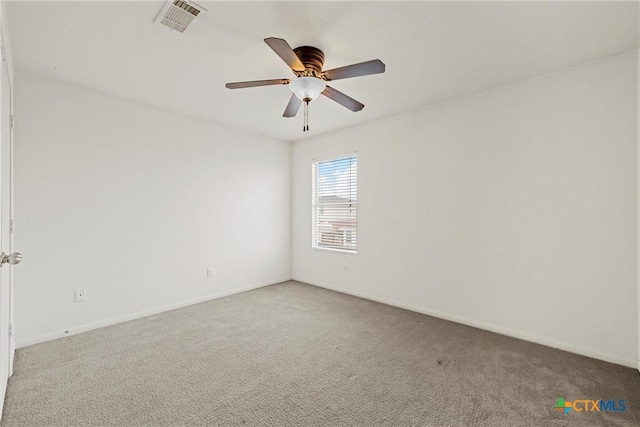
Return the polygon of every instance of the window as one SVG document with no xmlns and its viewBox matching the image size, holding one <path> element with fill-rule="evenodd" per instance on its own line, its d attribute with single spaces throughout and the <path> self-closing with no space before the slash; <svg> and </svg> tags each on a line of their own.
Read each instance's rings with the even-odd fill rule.
<svg viewBox="0 0 640 427">
<path fill-rule="evenodd" d="M 323 161 L 314 162 L 312 166 L 312 242 L 313 248 L 320 249 L 344 251 L 356 254 L 357 248 L 357 156 L 354 154 L 349 156 Z"/>
</svg>

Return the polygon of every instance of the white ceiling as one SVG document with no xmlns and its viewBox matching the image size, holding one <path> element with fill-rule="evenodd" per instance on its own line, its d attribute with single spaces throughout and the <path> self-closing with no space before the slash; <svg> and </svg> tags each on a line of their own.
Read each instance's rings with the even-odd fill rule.
<svg viewBox="0 0 640 427">
<path fill-rule="evenodd" d="M 284 140 L 294 140 L 376 119 L 595 60 L 637 45 L 639 34 L 639 2 L 242 2 L 200 2 L 209 10 L 189 33 L 179 34 L 152 22 L 165 2 L 147 1 L 129 2 L 10 2 L 8 12 L 16 72 L 24 71 L 92 88 L 96 90 Z M 292 77 L 290 70 L 262 40 L 271 36 L 285 38 L 291 46 L 312 45 L 325 51 L 327 69 L 378 58 L 387 64 L 387 73 L 337 81 L 331 85 L 367 105 L 364 110 L 354 113 L 323 96 L 310 105 L 310 132 L 302 134 L 302 114 L 292 120 L 281 117 L 291 93 L 285 85 L 234 90 L 224 88 L 226 82 Z"/>
</svg>

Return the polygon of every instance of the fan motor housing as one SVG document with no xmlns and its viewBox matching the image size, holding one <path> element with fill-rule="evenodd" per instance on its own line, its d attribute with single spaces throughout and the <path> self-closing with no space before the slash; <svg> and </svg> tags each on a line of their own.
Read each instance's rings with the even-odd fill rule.
<svg viewBox="0 0 640 427">
<path fill-rule="evenodd" d="M 302 46 L 294 49 L 295 54 L 296 54 L 307 70 L 311 70 L 318 74 L 321 74 L 324 63 L 324 53 L 319 49 L 314 47 L 308 46 Z"/>
</svg>

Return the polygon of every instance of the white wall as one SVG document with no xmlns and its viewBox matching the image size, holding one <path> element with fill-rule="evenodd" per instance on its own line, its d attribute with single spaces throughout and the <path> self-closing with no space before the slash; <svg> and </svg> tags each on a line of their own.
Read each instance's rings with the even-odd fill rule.
<svg viewBox="0 0 640 427">
<path fill-rule="evenodd" d="M 16 247 L 25 257 L 16 272 L 16 333 L 18 346 L 49 339 L 157 311 L 290 278 L 290 143 L 253 136 L 202 121 L 85 89 L 18 73 L 16 83 L 15 179 Z M 74 303 L 74 289 L 87 288 L 87 302 Z M 214 269 L 214 279 L 206 279 L 206 268 Z"/>
<path fill-rule="evenodd" d="M 637 220 L 637 52 L 632 52 L 589 65 L 484 92 L 435 108 L 411 112 L 293 143 L 293 245 L 292 274 L 295 279 L 400 306 L 630 366 L 637 367 L 638 351 L 636 244 Z M 358 153 L 358 254 L 354 256 L 311 250 L 311 160 L 352 152 Z M 348 273 L 342 271 L 342 262 L 348 262 Z"/>
</svg>

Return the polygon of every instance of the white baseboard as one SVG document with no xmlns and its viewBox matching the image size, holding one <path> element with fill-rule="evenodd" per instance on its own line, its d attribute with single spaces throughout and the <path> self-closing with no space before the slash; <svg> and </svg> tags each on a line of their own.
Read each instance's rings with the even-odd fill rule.
<svg viewBox="0 0 640 427">
<path fill-rule="evenodd" d="M 0 402 L 0 411 L 0 418 L 3 413 L 4 405 L 4 401 L 6 394 L 8 382 L 0 385 L 0 398 L 2 399 Z"/>
<path fill-rule="evenodd" d="M 20 348 L 48 341 L 78 334 L 100 328 L 156 314 L 212 300 L 244 292 L 275 284 L 292 280 L 288 277 L 244 287 L 242 288 L 221 292 L 203 297 L 145 310 L 125 315 L 119 316 L 69 328 L 63 331 L 56 331 L 25 338 L 17 338 L 16 341 L 17 348 Z"/>
<path fill-rule="evenodd" d="M 327 289 L 369 300 L 423 314 L 449 321 L 519 339 L 554 348 L 600 360 L 636 369 L 640 369 L 640 364 L 638 360 L 628 359 L 563 343 L 544 337 L 533 334 L 519 332 L 514 330 L 476 321 L 458 316 L 454 316 L 431 309 L 427 309 L 406 304 L 395 301 L 345 289 L 338 287 L 321 284 L 301 278 L 294 277 L 292 280 L 318 287 Z"/>
</svg>

